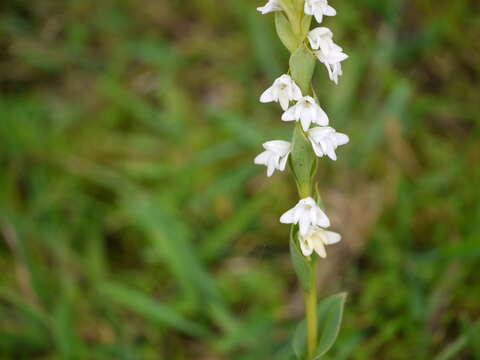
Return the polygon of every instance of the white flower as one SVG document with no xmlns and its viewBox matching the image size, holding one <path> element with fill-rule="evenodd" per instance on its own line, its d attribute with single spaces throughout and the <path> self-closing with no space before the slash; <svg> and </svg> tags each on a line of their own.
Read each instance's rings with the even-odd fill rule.
<svg viewBox="0 0 480 360">
<path fill-rule="evenodd" d="M 337 84 L 338 84 L 338 76 L 343 75 L 341 64 L 341 62 L 349 57 L 345 54 L 340 46 L 333 44 L 333 51 L 327 54 L 320 50 L 315 53 L 320 62 L 324 64 L 328 70 L 329 78 Z"/>
<path fill-rule="evenodd" d="M 277 78 L 271 86 L 266 90 L 262 94 L 260 98 L 260 102 L 264 103 L 269 102 L 279 102 L 281 106 L 284 111 L 288 109 L 289 102 L 293 100 L 297 100 L 301 99 L 302 95 L 300 88 L 298 86 L 289 75 L 284 74 Z"/>
<path fill-rule="evenodd" d="M 270 0 L 262 7 L 258 7 L 257 10 L 263 14 L 268 14 L 266 13 L 277 11 L 281 11 L 282 9 L 279 0 Z"/>
<path fill-rule="evenodd" d="M 342 48 L 333 42 L 331 30 L 325 27 L 317 27 L 309 32 L 308 39 L 312 49 L 317 50 L 315 53 L 317 57 L 326 67 L 328 71 L 330 79 L 336 83 L 338 83 L 338 76 L 342 74 L 341 62 L 349 57 L 344 53 Z"/>
<path fill-rule="evenodd" d="M 319 227 L 312 227 L 305 236 L 299 235 L 298 237 L 300 245 L 301 250 L 304 256 L 309 256 L 315 251 L 320 257 L 324 258 L 327 256 L 325 248 L 325 245 L 329 245 L 337 243 L 341 240 L 341 235 L 335 232 L 328 231 L 323 229 Z"/>
<path fill-rule="evenodd" d="M 328 53 L 330 52 L 330 48 L 333 43 L 333 33 L 329 28 L 325 27 L 318 27 L 311 30 L 308 34 L 308 39 L 311 46 L 313 50 L 321 49 L 323 52 Z"/>
<path fill-rule="evenodd" d="M 291 146 L 290 142 L 281 140 L 274 140 L 263 143 L 265 151 L 261 153 L 254 159 L 254 163 L 259 165 L 263 165 L 267 166 L 267 176 L 269 177 L 273 174 L 274 170 L 278 170 L 282 171 L 284 170 L 291 150 Z"/>
<path fill-rule="evenodd" d="M 319 125 L 324 126 L 328 125 L 329 120 L 327 115 L 316 102 L 311 96 L 306 96 L 299 99 L 297 103 L 284 112 L 281 118 L 284 121 L 296 121 L 300 120 L 303 130 L 307 131 L 311 123 L 315 123 Z"/>
<path fill-rule="evenodd" d="M 325 126 L 327 127 L 314 127 L 308 130 L 308 137 L 312 145 L 315 154 L 319 157 L 326 155 L 332 160 L 336 160 L 335 150 L 338 146 L 343 145 L 349 142 L 349 137 L 342 133 L 336 132 L 336 130 L 331 127 Z"/>
<path fill-rule="evenodd" d="M 280 218 L 280 222 L 286 224 L 299 224 L 299 231 L 302 236 L 306 236 L 312 226 L 330 227 L 330 223 L 329 219 L 316 203 L 313 198 L 308 197 L 299 201 L 294 207 L 283 214 Z"/>
<path fill-rule="evenodd" d="M 327 0 L 306 0 L 304 7 L 304 12 L 309 15 L 313 15 L 318 23 L 321 23 L 324 15 L 327 16 L 336 16 L 336 11 L 333 7 L 329 6 Z"/>
</svg>

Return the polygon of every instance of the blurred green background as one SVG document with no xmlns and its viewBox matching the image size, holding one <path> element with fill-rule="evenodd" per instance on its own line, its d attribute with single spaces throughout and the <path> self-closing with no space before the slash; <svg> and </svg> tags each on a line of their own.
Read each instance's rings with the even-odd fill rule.
<svg viewBox="0 0 480 360">
<path fill-rule="evenodd" d="M 274 33 L 273 16 L 262 16 L 254 9 L 265 2 L 250 0 L 116 0 L 1 0 L 0 11 L 0 359 L 176 359 L 223 360 L 290 359 L 290 335 L 303 315 L 303 298 L 288 256 L 288 226 L 278 224 L 278 217 L 298 200 L 290 173 L 265 178 L 265 167 L 254 166 L 252 160 L 265 140 L 290 138 L 292 125 L 278 121 L 282 111 L 274 104 L 259 104 L 258 97 L 274 78 L 285 72 L 289 56 Z M 323 20 L 350 57 L 344 64 L 344 74 L 337 87 L 329 80 L 323 65 L 316 68 L 315 87 L 334 128 L 349 134 L 352 142 L 338 150 L 339 161 L 321 160 L 318 179 L 334 229 L 342 233 L 345 241 L 329 248 L 329 258 L 321 262 L 319 284 L 322 297 L 344 289 L 349 292 L 341 335 L 326 359 L 480 359 L 480 285 L 477 272 L 480 265 L 480 5 L 477 0 L 437 1 L 331 0 L 339 15 Z"/>
</svg>

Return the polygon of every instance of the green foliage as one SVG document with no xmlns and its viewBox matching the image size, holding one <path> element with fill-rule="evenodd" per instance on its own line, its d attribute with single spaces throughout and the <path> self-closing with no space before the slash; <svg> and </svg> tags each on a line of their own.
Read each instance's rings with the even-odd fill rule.
<svg viewBox="0 0 480 360">
<path fill-rule="evenodd" d="M 283 12 L 275 12 L 275 25 L 278 37 L 279 37 L 283 44 L 289 51 L 293 53 L 298 46 L 298 40 L 296 36 L 293 32 L 290 24 Z"/>
<path fill-rule="evenodd" d="M 291 73 L 292 77 L 302 90 L 302 94 L 306 95 L 311 93 L 311 82 L 316 63 L 316 59 L 314 55 L 310 52 L 304 44 L 301 44 L 292 54 L 289 61 L 289 66 Z"/>
<path fill-rule="evenodd" d="M 344 305 L 346 298 L 346 293 L 338 293 L 340 294 L 331 295 L 320 302 L 317 309 L 319 341 L 317 349 L 315 353 L 315 360 L 321 359 L 332 347 L 338 335 L 342 321 Z M 297 327 L 293 340 L 293 348 L 296 355 L 299 359 L 304 359 L 306 354 L 306 340 L 307 336 L 306 331 L 306 324 L 303 320 Z"/>
<path fill-rule="evenodd" d="M 302 129 L 300 124 L 298 121 L 293 131 L 293 137 L 291 142 L 292 146 L 291 154 L 289 157 L 289 161 L 301 198 L 312 196 L 313 182 L 313 178 L 316 167 L 317 160 L 310 143 Z"/>
<path fill-rule="evenodd" d="M 343 315 L 344 306 L 347 294 L 345 292 L 328 297 L 319 304 L 318 313 L 318 320 L 320 329 L 319 333 L 320 335 L 318 347 L 314 359 L 319 359 L 329 351 L 333 345 L 339 333 Z"/>
<path fill-rule="evenodd" d="M 310 260 L 302 254 L 299 247 L 298 234 L 298 228 L 296 225 L 292 225 L 290 232 L 290 240 L 289 245 L 292 262 L 293 267 L 304 290 L 305 291 L 309 291 L 311 282 L 311 274 L 312 270 L 309 262 Z"/>
</svg>

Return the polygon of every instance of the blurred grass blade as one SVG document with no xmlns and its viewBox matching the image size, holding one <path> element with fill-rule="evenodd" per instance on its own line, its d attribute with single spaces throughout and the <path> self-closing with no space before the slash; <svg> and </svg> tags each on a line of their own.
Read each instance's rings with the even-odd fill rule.
<svg viewBox="0 0 480 360">
<path fill-rule="evenodd" d="M 258 196 L 245 204 L 230 218 L 225 221 L 221 224 L 212 232 L 205 237 L 204 244 L 202 247 L 202 256 L 208 261 L 216 258 L 228 247 L 230 243 L 237 235 L 241 234 L 250 223 L 258 216 L 259 212 L 267 202 L 268 197 L 264 196 Z"/>
<path fill-rule="evenodd" d="M 43 326 L 47 329 L 49 329 L 51 325 L 51 317 L 47 313 L 37 306 L 32 304 L 27 301 L 25 297 L 17 294 L 8 289 L 2 287 L 0 290 L 0 300 L 1 300 L 17 308 L 19 312 L 23 314 L 32 324 L 34 323 L 39 324 Z"/>
<path fill-rule="evenodd" d="M 72 307 L 72 298 L 67 295 L 62 295 L 54 311 L 53 324 L 54 339 L 58 350 L 61 355 L 62 359 L 81 359 L 85 358 L 85 350 L 82 345 L 74 325 L 76 323 Z"/>
<path fill-rule="evenodd" d="M 119 285 L 111 283 L 99 285 L 98 291 L 109 301 L 120 304 L 132 311 L 142 316 L 147 320 L 155 322 L 164 326 L 175 328 L 189 335 L 202 337 L 208 335 L 208 330 L 195 322 L 187 319 L 170 306 L 161 303 L 135 290 Z"/>
<path fill-rule="evenodd" d="M 445 360 L 458 359 L 458 356 L 459 352 L 463 350 L 463 349 L 467 344 L 467 336 L 462 335 L 457 339 L 446 347 L 434 360 Z"/>
</svg>

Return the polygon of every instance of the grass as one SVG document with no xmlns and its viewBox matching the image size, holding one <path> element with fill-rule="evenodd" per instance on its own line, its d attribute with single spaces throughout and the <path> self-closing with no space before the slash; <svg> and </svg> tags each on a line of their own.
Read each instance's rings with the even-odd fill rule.
<svg viewBox="0 0 480 360">
<path fill-rule="evenodd" d="M 258 15 L 255 1 L 107 1 L 35 2 L 7 0 L 0 5 L 0 243 L 0 359 L 290 359 L 290 337 L 303 312 L 301 291 L 290 264 L 288 249 L 288 228 L 278 224 L 279 215 L 297 201 L 290 176 L 276 175 L 269 180 L 251 161 L 265 140 L 289 137 L 291 127 L 280 122 L 278 107 L 257 103 L 260 92 L 287 67 L 288 55 L 274 34 L 273 17 Z M 349 55 L 339 86 L 332 85 L 320 66 L 314 78 L 318 94 L 335 127 L 352 138 L 333 167 L 329 160 L 321 161 L 319 182 L 335 229 L 343 232 L 344 242 L 332 248 L 320 271 L 321 296 L 348 289 L 344 324 L 337 344 L 325 359 L 480 359 L 478 327 L 480 289 L 475 271 L 480 264 L 479 119 L 480 21 L 478 4 L 466 0 L 443 3 L 421 0 L 415 2 L 363 0 L 332 3 L 340 15 L 325 21 Z"/>
</svg>

